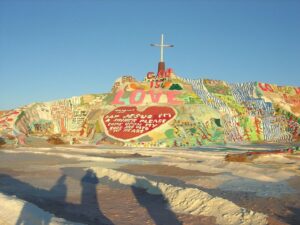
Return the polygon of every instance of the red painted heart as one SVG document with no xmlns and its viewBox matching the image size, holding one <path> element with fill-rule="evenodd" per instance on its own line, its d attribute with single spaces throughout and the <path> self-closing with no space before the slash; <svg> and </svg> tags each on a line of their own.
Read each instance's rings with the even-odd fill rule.
<svg viewBox="0 0 300 225">
<path fill-rule="evenodd" d="M 103 122 L 106 128 L 106 133 L 110 136 L 117 139 L 123 140 L 127 140 L 139 137 L 157 128 L 166 123 L 175 117 L 176 112 L 173 108 L 164 106 L 152 106 L 147 108 L 143 111 L 138 111 L 136 106 L 124 106 L 123 107 L 119 107 L 110 112 L 103 117 Z"/>
</svg>

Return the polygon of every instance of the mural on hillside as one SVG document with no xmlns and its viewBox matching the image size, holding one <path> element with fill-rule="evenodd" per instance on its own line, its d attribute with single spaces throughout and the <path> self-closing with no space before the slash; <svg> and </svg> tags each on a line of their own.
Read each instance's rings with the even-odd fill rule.
<svg viewBox="0 0 300 225">
<path fill-rule="evenodd" d="M 104 94 L 87 95 L 49 102 L 32 104 L 13 110 L 0 112 L 0 136 L 12 139 L 19 136 L 28 138 L 33 137 L 48 137 L 52 135 L 58 135 L 67 140 L 75 137 L 85 143 L 99 144 L 103 143 L 116 144 L 126 146 L 162 147 L 185 146 L 195 146 L 211 144 L 267 142 L 288 142 L 299 141 L 300 125 L 300 87 L 280 86 L 257 82 L 252 82 L 236 84 L 229 84 L 223 81 L 203 79 L 187 79 L 176 76 L 171 68 L 156 74 L 149 72 L 143 81 L 138 81 L 131 76 L 124 76 L 116 80 L 110 93 Z"/>
</svg>

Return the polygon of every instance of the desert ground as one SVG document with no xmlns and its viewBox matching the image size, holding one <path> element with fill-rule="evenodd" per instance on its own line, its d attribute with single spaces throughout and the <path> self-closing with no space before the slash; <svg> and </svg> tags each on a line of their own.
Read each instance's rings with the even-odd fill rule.
<svg viewBox="0 0 300 225">
<path fill-rule="evenodd" d="M 225 224 L 300 224 L 300 153 L 263 155 L 246 162 L 227 162 L 224 157 L 229 153 L 240 153 L 255 150 L 266 150 L 277 149 L 287 147 L 274 144 L 264 145 L 234 145 L 202 147 L 193 149 L 130 148 L 107 146 L 88 146 L 78 145 L 46 146 L 0 147 L 0 225 L 26 224 L 109 224 L 122 225 L 159 224 L 163 225 L 174 224 L 198 225 Z"/>
</svg>

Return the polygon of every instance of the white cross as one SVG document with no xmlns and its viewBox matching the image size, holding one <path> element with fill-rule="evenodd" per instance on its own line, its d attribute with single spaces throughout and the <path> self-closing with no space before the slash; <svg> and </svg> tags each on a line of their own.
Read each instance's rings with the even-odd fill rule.
<svg viewBox="0 0 300 225">
<path fill-rule="evenodd" d="M 163 57 L 163 49 L 166 48 L 170 47 L 174 47 L 174 45 L 168 45 L 164 44 L 164 37 L 162 33 L 161 36 L 161 43 L 159 44 L 151 44 L 151 46 L 158 47 L 160 47 L 160 62 L 164 62 Z"/>
</svg>

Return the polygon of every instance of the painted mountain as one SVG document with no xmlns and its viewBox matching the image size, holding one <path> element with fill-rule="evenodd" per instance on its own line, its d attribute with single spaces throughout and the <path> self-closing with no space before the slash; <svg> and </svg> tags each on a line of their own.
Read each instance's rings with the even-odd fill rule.
<svg viewBox="0 0 300 225">
<path fill-rule="evenodd" d="M 0 112 L 0 136 L 8 143 L 16 141 L 24 143 L 39 139 L 45 139 L 55 136 L 66 142 L 75 140 L 80 143 L 97 144 L 113 144 L 125 146 L 164 147 L 187 147 L 212 144 L 237 143 L 282 142 L 297 142 L 300 138 L 300 87 L 280 86 L 257 82 L 230 84 L 223 81 L 202 79 L 193 80 L 179 77 L 175 75 L 171 68 L 158 74 L 148 73 L 144 80 L 140 82 L 129 76 L 124 76 L 116 80 L 109 94 L 92 94 L 49 102 L 31 104 L 14 110 Z"/>
</svg>

